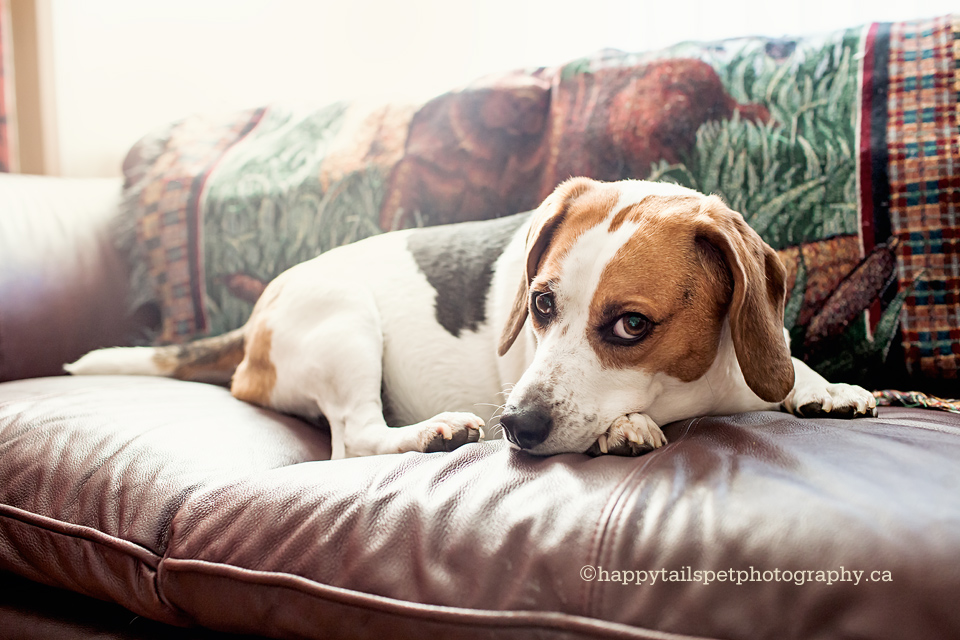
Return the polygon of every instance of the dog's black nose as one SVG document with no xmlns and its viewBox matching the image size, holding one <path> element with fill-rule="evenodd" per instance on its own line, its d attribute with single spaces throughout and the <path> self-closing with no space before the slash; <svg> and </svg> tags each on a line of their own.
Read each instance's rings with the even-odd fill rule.
<svg viewBox="0 0 960 640">
<path fill-rule="evenodd" d="M 546 440 L 552 427 L 552 419 L 548 411 L 538 407 L 528 408 L 510 407 L 508 406 L 500 418 L 500 423 L 508 440 L 509 440 L 523 449 L 530 449 Z"/>
</svg>

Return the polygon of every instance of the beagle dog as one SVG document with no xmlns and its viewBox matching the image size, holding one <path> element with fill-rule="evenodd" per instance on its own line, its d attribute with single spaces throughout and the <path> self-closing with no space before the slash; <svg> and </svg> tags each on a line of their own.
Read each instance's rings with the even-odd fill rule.
<svg viewBox="0 0 960 640">
<path fill-rule="evenodd" d="M 831 384 L 791 355 L 783 326 L 786 272 L 776 253 L 721 199 L 671 184 L 631 181 L 604 183 L 578 177 L 562 183 L 535 211 L 493 220 L 391 232 L 338 248 L 287 270 L 269 284 L 242 329 L 182 346 L 115 348 L 94 351 L 65 367 L 71 374 L 139 374 L 228 383 L 233 396 L 260 406 L 329 422 L 334 458 L 401 452 L 450 450 L 483 437 L 484 424 L 497 420 L 511 446 L 539 455 L 573 452 L 636 455 L 665 445 L 661 425 L 689 417 L 783 408 L 799 416 L 851 417 L 877 415 L 874 396 L 859 386 Z"/>
</svg>

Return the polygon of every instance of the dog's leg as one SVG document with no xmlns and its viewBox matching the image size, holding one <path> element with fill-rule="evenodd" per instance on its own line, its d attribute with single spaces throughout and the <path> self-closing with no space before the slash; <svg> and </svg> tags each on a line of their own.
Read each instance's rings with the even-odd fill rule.
<svg viewBox="0 0 960 640">
<path fill-rule="evenodd" d="M 795 380 L 794 387 L 782 404 L 785 410 L 800 417 L 852 418 L 877 415 L 876 400 L 871 393 L 859 386 L 842 383 L 830 383 L 800 360 L 794 358 Z"/>
<path fill-rule="evenodd" d="M 385 422 L 381 398 L 383 341 L 379 315 L 372 301 L 355 291 L 338 295 L 334 310 L 316 311 L 310 315 L 312 327 L 308 330 L 274 331 L 275 348 L 288 352 L 279 360 L 284 362 L 297 361 L 298 365 L 279 372 L 278 381 L 287 380 L 287 393 L 275 393 L 279 408 L 301 414 L 308 405 L 316 407 L 329 421 L 332 439 L 332 458 L 340 458 L 389 453 L 447 451 L 480 439 L 483 420 L 471 413 L 443 413 L 419 423 L 401 427 L 389 427 Z M 419 365 L 411 361 L 410 367 Z"/>
</svg>

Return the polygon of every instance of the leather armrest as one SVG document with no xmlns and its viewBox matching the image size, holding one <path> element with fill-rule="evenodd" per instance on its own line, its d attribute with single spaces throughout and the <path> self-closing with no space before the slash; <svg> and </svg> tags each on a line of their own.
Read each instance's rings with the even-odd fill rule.
<svg viewBox="0 0 960 640">
<path fill-rule="evenodd" d="M 127 316 L 128 268 L 113 246 L 111 227 L 117 213 L 121 190 L 120 179 L 70 179 L 0 174 L 0 381 L 61 374 L 63 364 L 94 348 L 120 344 L 129 332 Z"/>
</svg>

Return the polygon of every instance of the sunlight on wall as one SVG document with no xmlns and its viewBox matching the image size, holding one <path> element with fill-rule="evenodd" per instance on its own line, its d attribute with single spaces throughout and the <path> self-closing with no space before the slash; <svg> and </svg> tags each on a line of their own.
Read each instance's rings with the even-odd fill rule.
<svg viewBox="0 0 960 640">
<path fill-rule="evenodd" d="M 633 51 L 655 49 L 685 40 L 709 40 L 747 35 L 802 35 L 862 24 L 870 21 L 907 19 L 949 13 L 956 0 L 813 0 L 788 7 L 765 0 L 672 0 L 592 0 L 588 3 L 565 0 L 489 0 L 474 3 L 446 0 L 351 0 L 343 2 L 280 0 L 52 0 L 55 77 L 62 175 L 75 176 L 119 176 L 121 161 L 128 147 L 151 128 L 193 112 L 225 111 L 277 101 L 327 102 L 338 99 L 367 96 L 420 100 L 493 72 L 525 67 L 557 65 L 608 46 Z"/>
</svg>

